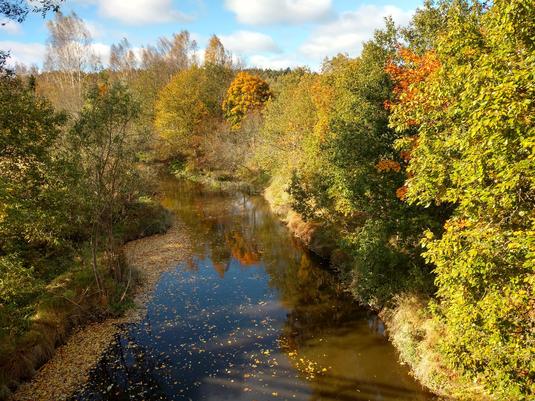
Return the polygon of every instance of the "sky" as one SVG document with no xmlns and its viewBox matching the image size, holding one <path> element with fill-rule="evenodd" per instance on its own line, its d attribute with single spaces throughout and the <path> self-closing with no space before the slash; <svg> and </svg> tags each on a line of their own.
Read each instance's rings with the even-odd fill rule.
<svg viewBox="0 0 535 401">
<path fill-rule="evenodd" d="M 201 53 L 212 33 L 218 35 L 226 48 L 243 61 L 246 66 L 276 69 L 299 66 L 307 66 L 314 70 L 318 69 L 323 59 L 341 53 L 358 56 L 362 48 L 362 43 L 372 37 L 374 30 L 383 27 L 385 16 L 391 16 L 399 24 L 406 24 L 417 7 L 421 6 L 422 0 L 172 0 L 65 0 L 61 9 L 65 15 L 73 11 L 84 20 L 93 38 L 93 47 L 105 63 L 108 58 L 110 46 L 125 37 L 135 49 L 155 42 L 161 36 L 169 37 L 174 33 L 186 29 L 197 42 Z M 0 49 L 11 51 L 11 63 L 18 62 L 41 65 L 44 58 L 48 33 L 45 22 L 54 16 L 49 13 L 45 19 L 38 15 L 31 15 L 24 23 L 9 22 L 0 28 Z"/>
</svg>

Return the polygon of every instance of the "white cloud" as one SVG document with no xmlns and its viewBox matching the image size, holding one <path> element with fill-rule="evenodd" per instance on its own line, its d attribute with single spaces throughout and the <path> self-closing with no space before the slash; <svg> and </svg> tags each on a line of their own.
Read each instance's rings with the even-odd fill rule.
<svg viewBox="0 0 535 401">
<path fill-rule="evenodd" d="M 219 37 L 226 49 L 227 49 L 234 53 L 241 54 L 247 54 L 253 52 L 264 52 L 279 53 L 281 50 L 270 36 L 258 32 L 246 31 L 238 31 L 229 35 L 220 35 Z"/>
<path fill-rule="evenodd" d="M 40 65 L 43 61 L 46 50 L 45 44 L 37 43 L 24 43 L 12 41 L 0 41 L 0 49 L 5 50 L 10 52 L 10 57 L 7 64 L 13 65 L 16 63 L 23 63 L 29 66 L 33 64 L 37 64 Z"/>
<path fill-rule="evenodd" d="M 305 65 L 295 58 L 290 56 L 284 55 L 271 56 L 259 55 L 253 55 L 248 58 L 248 62 L 247 64 L 251 67 L 256 67 L 270 69 L 283 69 L 295 67 Z"/>
<path fill-rule="evenodd" d="M 92 21 L 86 20 L 84 18 L 84 23 L 91 36 L 93 39 L 98 38 L 100 38 L 106 36 L 105 33 L 105 29 L 100 23 Z"/>
<path fill-rule="evenodd" d="M 391 16 L 397 24 L 404 24 L 408 23 L 414 11 L 406 11 L 394 6 L 389 5 L 383 6 L 365 5 L 354 11 L 342 12 L 336 20 L 325 24 L 317 28 L 312 35 L 299 49 L 302 54 L 308 58 L 316 60 L 322 59 L 327 56 L 333 56 L 339 53 L 347 53 L 353 56 L 357 55 L 361 52 L 363 42 L 371 39 L 375 30 L 384 27 L 384 17 Z"/>
<path fill-rule="evenodd" d="M 91 50 L 95 55 L 96 56 L 100 58 L 101 63 L 105 66 L 107 66 L 109 62 L 111 46 L 101 43 L 93 43 L 91 46 Z"/>
<path fill-rule="evenodd" d="M 20 34 L 22 31 L 21 26 L 22 25 L 14 21 L 8 20 L 3 20 L 5 21 L 0 21 L 0 31 L 12 35 Z"/>
<path fill-rule="evenodd" d="M 317 21 L 328 17 L 331 13 L 332 0 L 225 0 L 225 6 L 236 15 L 238 21 L 246 24 L 259 25 L 287 23 L 297 24 L 312 21 Z"/>
<path fill-rule="evenodd" d="M 173 8 L 172 0 L 97 0 L 100 13 L 104 16 L 109 18 L 116 19 L 127 24 L 135 25 L 139 25 L 155 23 L 162 23 L 176 21 L 186 22 L 191 20 L 191 17 Z"/>
</svg>

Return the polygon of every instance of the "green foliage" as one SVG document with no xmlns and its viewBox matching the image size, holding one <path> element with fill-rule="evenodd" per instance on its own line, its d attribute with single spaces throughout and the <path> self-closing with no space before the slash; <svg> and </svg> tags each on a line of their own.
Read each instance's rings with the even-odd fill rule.
<svg viewBox="0 0 535 401">
<path fill-rule="evenodd" d="M 57 146 L 57 142 L 67 118 L 63 115 L 56 113 L 47 101 L 35 95 L 32 90 L 27 88 L 18 80 L 5 77 L 0 80 L 0 248 L 6 249 L 16 247 L 22 239 L 25 243 L 35 245 L 40 244 L 57 245 L 64 236 L 72 232 L 70 225 L 72 221 L 68 210 L 75 198 L 67 187 L 75 179 L 76 173 L 73 165 L 68 158 Z"/>
<path fill-rule="evenodd" d="M 82 186 L 93 221 L 99 223 L 103 219 L 107 219 L 112 222 L 115 214 L 138 192 L 139 177 L 136 171 L 135 166 L 138 151 L 146 144 L 147 134 L 135 125 L 140 115 L 140 106 L 126 86 L 119 81 L 111 83 L 105 81 L 94 85 L 89 89 L 85 98 L 85 104 L 70 132 L 72 151 L 78 155 L 84 172 Z"/>
<path fill-rule="evenodd" d="M 452 4 L 448 11 L 447 28 L 437 41 L 436 51 L 441 65 L 438 71 L 416 86 L 416 95 L 409 106 L 402 104 L 393 110 L 392 124 L 400 131 L 408 127 L 410 121 L 417 123 L 418 140 L 410 161 L 407 200 L 413 204 L 428 205 L 433 203 L 454 205 L 454 212 L 442 236 L 428 235 L 424 242 L 426 248 L 425 259 L 436 266 L 439 305 L 436 309 L 436 316 L 444 326 L 447 334 L 442 340 L 442 350 L 452 365 L 474 379 L 483 381 L 489 392 L 504 400 L 528 400 L 535 394 L 534 336 L 533 309 L 535 274 L 535 220 L 533 214 L 535 204 L 534 109 L 535 52 L 534 37 L 535 6 L 532 2 L 516 1 L 495 1 L 488 10 L 461 2 Z"/>
<path fill-rule="evenodd" d="M 332 98 L 332 88 L 324 82 L 321 76 L 304 69 L 297 69 L 281 76 L 273 85 L 275 96 L 266 105 L 264 112 L 264 122 L 261 128 L 258 142 L 255 152 L 255 162 L 259 168 L 271 177 L 269 191 L 270 197 L 275 207 L 292 207 L 306 218 L 312 218 L 316 209 L 315 197 L 309 195 L 313 192 L 317 194 L 315 183 L 321 186 L 322 179 L 321 172 L 327 166 L 320 146 L 325 137 L 327 129 L 327 121 L 330 110 Z"/>
<path fill-rule="evenodd" d="M 353 258 L 348 272 L 354 294 L 360 301 L 378 307 L 389 303 L 393 295 L 403 291 L 433 292 L 431 269 L 419 256 L 418 241 L 425 228 L 439 233 L 441 216 L 435 211 L 407 205 L 398 198 L 396 191 L 404 182 L 403 161 L 394 145 L 400 135 L 388 127 L 389 112 L 383 105 L 391 98 L 392 84 L 385 70 L 386 63 L 395 53 L 399 34 L 389 21 L 385 30 L 377 32 L 373 41 L 366 43 L 361 56 L 353 60 L 340 55 L 325 64 L 321 82 L 324 87 L 322 99 L 329 99 L 316 118 L 316 125 L 305 129 L 315 133 L 316 140 L 307 143 L 308 153 L 316 163 L 298 166 L 288 189 L 293 198 L 292 207 L 306 218 L 322 221 L 338 228 L 340 247 Z M 308 133 L 309 139 L 315 135 Z"/>
<path fill-rule="evenodd" d="M 43 288 L 43 282 L 35 277 L 34 270 L 25 266 L 22 259 L 16 253 L 4 256 L 0 256 L 0 306 L 0 339 L 4 339 L 8 335 L 16 336 L 21 334 L 28 328 L 31 316 L 34 311 L 35 305 L 33 301 L 40 293 Z"/>
<path fill-rule="evenodd" d="M 40 289 L 31 269 L 24 267 L 21 260 L 14 254 L 0 257 L 0 303 L 4 305 L 9 304 L 21 304 L 28 301 L 31 297 L 35 296 Z"/>
</svg>

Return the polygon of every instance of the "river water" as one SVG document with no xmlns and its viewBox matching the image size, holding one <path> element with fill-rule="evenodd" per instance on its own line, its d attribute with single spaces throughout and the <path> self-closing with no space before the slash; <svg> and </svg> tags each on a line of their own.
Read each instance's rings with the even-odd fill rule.
<svg viewBox="0 0 535 401">
<path fill-rule="evenodd" d="M 299 244 L 271 212 L 263 198 L 209 191 L 199 185 L 168 178 L 162 180 L 162 203 L 187 225 L 195 248 L 193 258 L 162 275 L 148 306 L 147 315 L 140 323 L 125 325 L 91 374 L 89 383 L 79 390 L 71 401 L 122 400 L 247 400 L 384 401 L 403 400 L 420 401 L 433 399 L 410 377 L 407 368 L 399 364 L 396 352 L 385 338 L 383 325 L 377 317 L 356 305 L 341 289 L 335 277 Z"/>
</svg>

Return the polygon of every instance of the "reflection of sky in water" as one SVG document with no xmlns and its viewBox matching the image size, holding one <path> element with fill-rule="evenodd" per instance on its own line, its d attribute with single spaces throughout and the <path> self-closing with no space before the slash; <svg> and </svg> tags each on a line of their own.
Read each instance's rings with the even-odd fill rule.
<svg viewBox="0 0 535 401">
<path fill-rule="evenodd" d="M 72 400 L 267 400 L 275 399 L 359 401 L 364 400 L 431 400 L 397 362 L 396 353 L 381 334 L 383 330 L 381 322 L 358 307 L 338 289 L 336 280 L 305 253 L 271 214 L 263 201 L 257 198 L 230 197 L 204 192 L 199 187 L 174 181 L 166 181 L 164 204 L 192 229 L 192 237 L 197 246 L 197 257 L 162 276 L 150 301 L 146 318 L 139 324 L 127 325 L 92 373 L 90 382 Z"/>
</svg>

